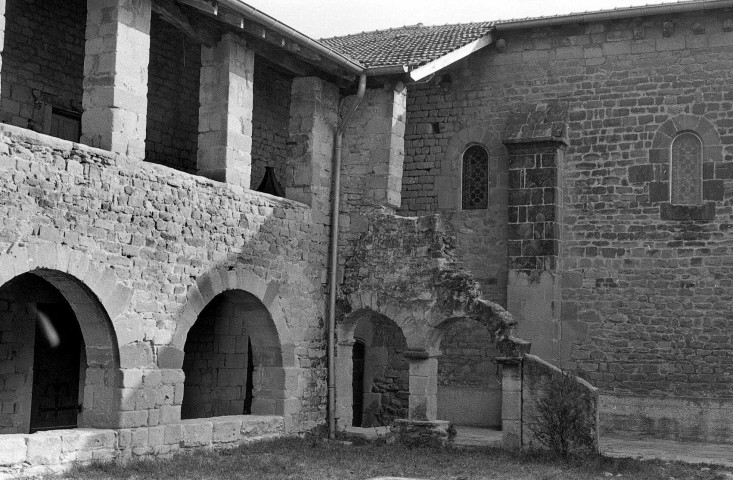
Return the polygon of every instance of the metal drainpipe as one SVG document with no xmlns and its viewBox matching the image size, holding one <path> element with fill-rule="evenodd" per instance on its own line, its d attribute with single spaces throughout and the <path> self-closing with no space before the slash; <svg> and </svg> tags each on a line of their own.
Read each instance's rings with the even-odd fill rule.
<svg viewBox="0 0 733 480">
<path fill-rule="evenodd" d="M 366 75 L 360 75 L 358 91 L 354 103 L 338 125 L 335 138 L 333 169 L 332 205 L 330 235 L 330 254 L 329 269 L 330 273 L 329 284 L 329 313 L 327 333 L 328 337 L 328 350 L 327 354 L 328 360 L 328 426 L 330 439 L 335 439 L 336 428 L 335 423 L 335 352 L 336 298 L 337 286 L 339 221 L 340 205 L 341 156 L 343 135 L 354 113 L 359 106 L 364 95 L 366 86 Z"/>
</svg>

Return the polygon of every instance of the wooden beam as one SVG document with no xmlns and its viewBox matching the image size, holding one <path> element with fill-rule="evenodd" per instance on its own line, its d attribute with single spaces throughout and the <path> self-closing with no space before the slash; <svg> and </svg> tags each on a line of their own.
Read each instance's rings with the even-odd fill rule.
<svg viewBox="0 0 733 480">
<path fill-rule="evenodd" d="M 173 3 L 167 0 L 159 0 L 152 3 L 152 10 L 168 23 L 179 29 L 197 42 L 207 46 L 212 46 L 216 44 L 218 35 L 207 28 L 203 27 L 199 24 L 193 23 L 189 17 L 181 11 L 179 7 Z"/>
<path fill-rule="evenodd" d="M 213 15 L 216 15 L 218 7 L 215 2 L 211 1 L 201 0 L 176 0 L 180 3 L 184 4 Z"/>
<path fill-rule="evenodd" d="M 203 0 L 175 0 L 178 2 L 190 6 L 208 14 L 209 18 L 222 23 L 237 31 L 244 33 L 250 42 L 256 38 L 259 42 L 258 47 L 262 52 L 263 56 L 272 58 L 272 62 L 300 76 L 304 72 L 310 72 L 306 75 L 316 75 L 319 69 L 338 77 L 353 78 L 353 73 L 333 62 L 327 60 L 320 54 L 286 37 L 274 30 L 250 20 L 235 11 L 219 6 L 214 2 Z M 264 43 L 274 46 L 265 53 Z M 315 65 L 316 68 L 305 67 L 309 64 Z"/>
<path fill-rule="evenodd" d="M 492 43 L 493 39 L 490 33 L 459 48 L 433 61 L 419 67 L 410 72 L 410 78 L 414 81 L 420 80 L 462 59 L 480 49 Z"/>
</svg>

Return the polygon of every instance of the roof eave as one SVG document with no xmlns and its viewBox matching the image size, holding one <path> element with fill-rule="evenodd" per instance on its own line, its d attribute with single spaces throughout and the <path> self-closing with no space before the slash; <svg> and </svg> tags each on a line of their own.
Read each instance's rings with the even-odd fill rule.
<svg viewBox="0 0 733 480">
<path fill-rule="evenodd" d="M 558 16 L 502 21 L 497 22 L 494 26 L 496 31 L 519 30 L 519 29 L 536 28 L 569 24 L 588 23 L 619 19 L 679 13 L 727 8 L 733 7 L 733 0 L 702 0 L 671 4 L 650 5 L 602 11 L 581 13 L 574 13 Z"/>
<path fill-rule="evenodd" d="M 456 62 L 487 46 L 493 42 L 491 31 L 483 36 L 424 65 L 411 70 L 408 74 L 413 81 L 419 81 Z"/>
</svg>

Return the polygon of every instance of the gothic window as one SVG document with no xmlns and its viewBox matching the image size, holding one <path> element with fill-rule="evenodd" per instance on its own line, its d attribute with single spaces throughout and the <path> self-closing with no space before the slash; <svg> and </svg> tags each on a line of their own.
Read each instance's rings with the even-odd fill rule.
<svg viewBox="0 0 733 480">
<path fill-rule="evenodd" d="M 479 145 L 473 145 L 465 150 L 462 157 L 462 210 L 480 209 L 484 209 L 488 207 L 488 188 L 489 178 L 488 153 L 486 149 Z"/>
<path fill-rule="evenodd" d="M 702 205 L 702 143 L 699 137 L 693 133 L 683 131 L 673 139 L 671 150 L 671 203 L 678 205 Z"/>
</svg>

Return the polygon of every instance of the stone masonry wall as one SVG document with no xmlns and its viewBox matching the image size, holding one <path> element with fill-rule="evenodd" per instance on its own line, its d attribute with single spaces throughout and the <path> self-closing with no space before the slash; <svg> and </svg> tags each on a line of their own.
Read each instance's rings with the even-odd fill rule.
<svg viewBox="0 0 733 480">
<path fill-rule="evenodd" d="M 438 358 L 438 418 L 460 425 L 497 426 L 501 423 L 500 409 L 501 387 L 501 379 L 496 365 L 493 361 L 498 354 L 494 343 L 488 330 L 475 321 L 463 319 L 450 326 L 446 329 L 440 344 L 441 354 Z"/>
<path fill-rule="evenodd" d="M 102 378 L 115 372 L 95 371 L 87 375 L 85 409 L 100 401 L 99 411 L 109 411 L 110 417 L 98 423 L 128 428 L 170 423 L 179 419 L 183 388 L 182 359 L 186 333 L 205 303 L 230 285 L 247 290 L 265 303 L 276 327 L 284 366 L 279 371 L 263 369 L 257 388 L 280 393 L 280 399 L 264 398 L 285 416 L 288 430 L 312 427 L 325 420 L 325 356 L 321 273 L 324 263 L 326 241 L 323 226 L 312 222 L 310 209 L 301 205 L 98 150 L 4 125 L 0 147 L 0 284 L 39 265 L 73 276 L 92 290 L 112 321 L 99 332 L 111 329 L 117 345 L 111 345 L 122 370 L 112 377 Z M 106 396 L 92 397 L 89 385 L 97 385 Z M 84 335 L 89 357 L 90 347 L 101 340 Z"/>
<path fill-rule="evenodd" d="M 449 87 L 432 84 L 412 87 L 408 111 L 406 175 L 429 179 L 443 164 L 443 136 L 472 123 L 502 130 L 515 104 L 566 99 L 569 110 L 569 143 L 562 163 L 564 228 L 562 294 L 562 338 L 569 367 L 576 367 L 594 384 L 613 391 L 655 396 L 686 395 L 730 398 L 733 394 L 733 360 L 727 353 L 732 346 L 729 285 L 733 278 L 729 263 L 733 158 L 732 94 L 728 89 L 733 58 L 733 11 L 724 10 L 707 13 L 693 13 L 500 33 L 508 48 L 502 52 L 492 45 L 460 62 L 449 72 L 452 79 Z M 662 219 L 663 197 L 654 189 L 670 179 L 663 157 L 652 152 L 655 135 L 666 121 L 676 122 L 683 115 L 692 130 L 706 121 L 711 123 L 723 146 L 721 154 L 709 149 L 704 158 L 705 201 L 714 203 L 715 218 Z M 437 208 L 438 189 L 426 187 L 420 203 L 405 196 L 405 206 L 414 212 Z M 427 132 L 434 122 L 440 123 L 440 133 L 416 133 Z"/>
<path fill-rule="evenodd" d="M 199 90 L 201 59 L 201 47 L 182 32 L 162 19 L 154 13 L 151 20 L 150 55 L 148 74 L 148 104 L 145 161 L 164 165 L 189 173 L 196 173 L 197 167 L 199 99 Z"/>
<path fill-rule="evenodd" d="M 245 416 L 241 415 L 183 421 L 167 425 L 112 430 L 108 429 L 78 429 L 43 432 L 30 435 L 4 435 L 0 450 L 0 475 L 16 476 L 21 475 L 35 476 L 68 470 L 73 463 L 82 464 L 115 460 L 128 460 L 132 458 L 190 452 L 196 449 L 221 449 L 234 447 L 243 442 L 261 441 L 284 435 L 286 430 L 282 417 L 274 416 Z"/>
<path fill-rule="evenodd" d="M 254 94 L 252 128 L 252 163 L 251 188 L 257 188 L 260 184 L 265 172 L 265 165 L 274 167 L 275 176 L 281 186 L 285 187 L 286 164 L 288 131 L 290 116 L 290 103 L 292 79 L 276 70 L 256 55 L 254 74 Z"/>
<path fill-rule="evenodd" d="M 48 104 L 81 113 L 86 17 L 86 0 L 8 0 L 6 4 L 6 27 L 2 67 L 2 105 L 1 122 L 42 131 L 44 118 L 43 105 Z"/>
<path fill-rule="evenodd" d="M 405 156 L 402 186 L 402 205 L 399 212 L 403 215 L 443 214 L 456 233 L 458 257 L 480 284 L 482 291 L 491 301 L 506 306 L 507 267 L 506 263 L 507 227 L 507 179 L 506 156 L 501 140 L 504 119 L 498 118 L 481 107 L 483 102 L 465 88 L 463 77 L 470 77 L 467 71 L 460 75 L 453 72 L 429 84 L 410 86 L 407 99 L 407 125 L 405 133 Z M 481 144 L 489 153 L 489 200 L 487 209 L 461 210 L 461 164 L 463 151 L 471 144 Z"/>
</svg>

